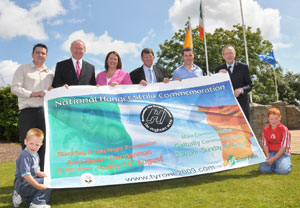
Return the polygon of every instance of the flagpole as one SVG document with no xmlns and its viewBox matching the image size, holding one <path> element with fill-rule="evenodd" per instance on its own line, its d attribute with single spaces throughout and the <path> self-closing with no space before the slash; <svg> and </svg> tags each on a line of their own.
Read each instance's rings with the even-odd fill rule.
<svg viewBox="0 0 300 208">
<path fill-rule="evenodd" d="M 275 67 L 271 67 L 273 68 L 274 76 L 275 86 L 276 92 L 276 96 L 277 100 L 276 101 L 280 100 L 279 99 L 278 88 L 277 83 L 277 79 L 276 74 Z"/>
<path fill-rule="evenodd" d="M 205 17 L 204 13 L 204 9 L 202 7 L 202 0 L 200 0 L 200 6 L 202 9 L 201 8 L 202 16 L 203 25 L 204 37 L 204 42 L 205 52 L 206 64 L 206 68 L 207 76 L 209 75 L 209 71 L 208 58 L 207 51 L 206 36 L 205 28 L 204 17 Z"/>
<path fill-rule="evenodd" d="M 272 65 L 272 70 L 274 74 L 274 81 L 276 93 L 276 101 L 280 100 L 279 99 L 278 87 L 277 82 L 276 70 L 275 69 L 276 65 L 276 61 L 273 50 L 267 55 L 258 55 L 257 53 L 257 55 L 259 58 L 260 59 L 264 62 L 268 63 Z"/>
<path fill-rule="evenodd" d="M 279 101 L 279 95 L 278 90 L 277 79 L 275 67 L 276 67 L 276 61 L 273 50 L 272 51 L 270 54 L 272 54 L 272 56 L 274 59 L 274 64 L 272 66 L 273 71 L 274 75 L 275 86 L 276 92 L 276 98 L 277 100 L 275 101 Z"/>
<path fill-rule="evenodd" d="M 245 27 L 243 13 L 242 3 L 241 0 L 239 0 L 240 2 L 240 7 L 241 13 L 242 23 L 243 33 L 244 39 L 245 51 L 246 59 L 246 63 L 250 69 L 248 57 L 247 43 L 245 31 Z M 252 104 L 252 92 L 249 93 L 250 97 L 250 101 Z"/>
</svg>

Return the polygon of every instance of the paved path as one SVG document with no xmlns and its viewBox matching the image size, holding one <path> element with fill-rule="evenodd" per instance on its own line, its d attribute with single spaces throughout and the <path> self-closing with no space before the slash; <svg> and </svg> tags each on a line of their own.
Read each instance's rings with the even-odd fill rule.
<svg viewBox="0 0 300 208">
<path fill-rule="evenodd" d="M 291 141 L 291 153 L 294 154 L 300 154 L 300 130 L 290 130 L 292 136 Z"/>
</svg>

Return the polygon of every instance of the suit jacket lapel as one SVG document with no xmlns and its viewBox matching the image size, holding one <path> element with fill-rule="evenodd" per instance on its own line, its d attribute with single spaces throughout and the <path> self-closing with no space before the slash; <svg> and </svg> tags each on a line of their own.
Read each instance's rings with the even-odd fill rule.
<svg viewBox="0 0 300 208">
<path fill-rule="evenodd" d="M 225 68 L 229 75 L 230 77 L 231 75 L 232 74 L 230 68 L 229 70 L 229 66 L 228 68 L 226 63 L 225 63 L 223 68 L 222 66 L 223 70 Z"/>
<path fill-rule="evenodd" d="M 153 68 L 155 75 L 157 83 L 158 81 L 159 76 L 156 65 L 153 65 Z"/>
<path fill-rule="evenodd" d="M 238 69 L 236 68 L 238 68 L 237 64 L 238 66 L 238 62 L 235 61 L 233 70 L 232 74 L 236 73 Z"/>
<path fill-rule="evenodd" d="M 146 78 L 145 73 L 143 68 L 143 64 L 140 68 L 140 72 L 141 80 L 145 80 L 146 82 Z"/>
<path fill-rule="evenodd" d="M 73 62 L 71 57 L 69 60 L 69 63 L 71 67 L 68 69 L 70 69 L 70 73 L 69 73 L 73 78 L 74 79 L 78 80 L 77 79 L 77 75 L 76 70 L 74 67 Z"/>
<path fill-rule="evenodd" d="M 83 59 L 82 61 L 82 66 L 80 75 L 80 79 L 83 77 L 86 71 L 86 69 L 87 61 L 86 63 Z"/>
</svg>

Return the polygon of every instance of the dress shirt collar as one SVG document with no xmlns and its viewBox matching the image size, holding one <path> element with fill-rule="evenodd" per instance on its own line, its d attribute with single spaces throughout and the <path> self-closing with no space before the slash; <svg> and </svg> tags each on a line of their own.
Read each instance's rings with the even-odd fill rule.
<svg viewBox="0 0 300 208">
<path fill-rule="evenodd" d="M 44 63 L 41 69 L 37 68 L 35 64 L 33 63 L 35 62 L 31 62 L 31 66 L 33 70 L 34 69 L 41 71 L 44 71 L 48 73 L 49 71 L 49 70 L 45 64 Z"/>
<path fill-rule="evenodd" d="M 182 67 L 186 70 L 191 73 L 198 69 L 199 67 L 193 63 L 192 66 L 193 64 L 193 68 L 191 72 L 183 63 L 181 66 L 179 67 Z"/>
<path fill-rule="evenodd" d="M 145 65 L 143 65 L 143 69 L 146 70 L 153 70 L 153 66 L 152 64 L 150 68 Z"/>
<path fill-rule="evenodd" d="M 73 64 L 76 74 L 77 72 L 76 68 L 77 62 L 77 60 L 72 57 L 71 59 L 72 59 Z M 79 62 L 80 67 L 82 70 L 82 59 L 78 60 Z"/>
<path fill-rule="evenodd" d="M 230 72 L 233 72 L 235 63 L 235 61 L 232 61 L 234 62 L 230 65 L 227 63 L 226 62 L 227 70 L 229 66 L 231 66 L 230 70 L 232 71 Z"/>
</svg>

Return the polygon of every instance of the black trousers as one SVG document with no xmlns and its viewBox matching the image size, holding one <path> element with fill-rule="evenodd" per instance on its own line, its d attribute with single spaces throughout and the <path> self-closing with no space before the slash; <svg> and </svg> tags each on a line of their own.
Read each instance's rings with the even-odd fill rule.
<svg viewBox="0 0 300 208">
<path fill-rule="evenodd" d="M 44 135 L 44 139 L 43 144 L 40 148 L 38 152 L 40 159 L 40 168 L 42 172 L 44 169 L 45 148 L 46 140 L 45 142 L 46 133 L 45 122 L 44 111 L 43 107 L 38 107 L 40 108 L 28 108 L 21 110 L 18 121 L 19 137 L 19 139 L 22 145 L 22 149 L 25 149 L 24 139 L 26 138 L 27 131 L 32 128 L 37 128 L 43 131 Z"/>
</svg>

